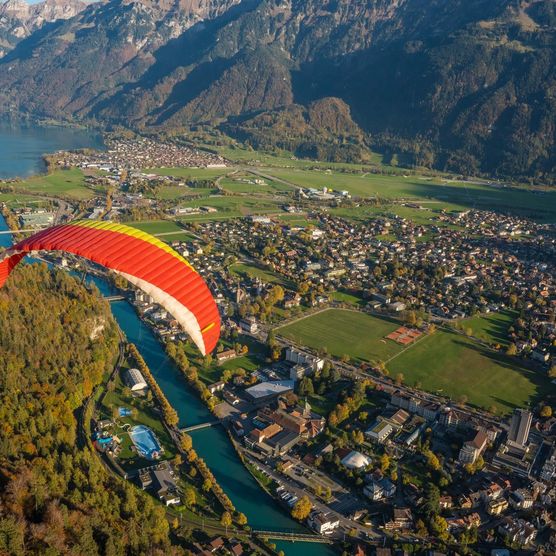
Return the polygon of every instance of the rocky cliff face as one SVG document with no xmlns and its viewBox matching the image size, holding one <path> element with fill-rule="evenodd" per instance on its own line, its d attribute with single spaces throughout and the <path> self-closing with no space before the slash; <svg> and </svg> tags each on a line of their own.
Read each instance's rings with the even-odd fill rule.
<svg viewBox="0 0 556 556">
<path fill-rule="evenodd" d="M 40 28 L 0 61 L 0 110 L 16 110 L 60 118 L 80 118 L 137 127 L 159 126 L 177 128 L 199 122 L 215 124 L 261 145 L 269 145 L 268 136 L 297 148 L 305 133 L 317 139 L 321 129 L 328 142 L 335 127 L 346 143 L 369 144 L 406 155 L 412 162 L 469 173 L 484 171 L 503 175 L 548 177 L 556 175 L 555 33 L 556 23 L 554 0 L 303 0 L 113 0 L 87 7 L 74 17 Z M 291 134 L 278 132 L 294 125 L 299 139 L 291 143 Z M 14 11 L 29 9 L 11 0 Z"/>
<path fill-rule="evenodd" d="M 0 5 L 0 58 L 12 49 L 18 42 L 27 37 L 47 23 L 73 17 L 85 8 L 87 4 L 79 0 L 47 0 L 31 5 L 23 0 L 6 0 L 6 2 Z"/>
</svg>

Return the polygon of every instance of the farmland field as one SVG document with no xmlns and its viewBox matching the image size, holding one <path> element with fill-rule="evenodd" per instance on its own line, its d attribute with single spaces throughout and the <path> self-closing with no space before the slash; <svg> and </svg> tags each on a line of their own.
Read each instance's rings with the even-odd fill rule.
<svg viewBox="0 0 556 556">
<path fill-rule="evenodd" d="M 379 197 L 383 199 L 406 198 L 404 199 L 436 201 L 431 208 L 460 209 L 472 208 L 510 212 L 540 221 L 551 222 L 556 221 L 556 191 L 534 191 L 523 188 L 496 188 L 485 185 L 458 182 L 436 178 L 414 176 L 341 173 L 321 170 L 309 170 L 277 168 L 266 168 L 265 173 L 302 187 L 322 188 L 327 187 L 338 190 L 348 190 L 353 196 L 368 197 Z"/>
<path fill-rule="evenodd" d="M 401 351 L 402 347 L 390 340 L 384 340 L 384 337 L 399 327 L 399 323 L 358 312 L 338 309 L 330 309 L 277 329 L 277 333 L 290 339 L 299 344 L 316 349 L 326 348 L 329 354 L 339 357 L 345 354 L 354 359 L 365 361 L 380 360 L 386 360 Z"/>
<path fill-rule="evenodd" d="M 464 336 L 442 331 L 438 331 L 431 336 L 427 337 L 387 364 L 391 377 L 402 372 L 408 385 L 415 385 L 418 381 L 424 390 L 437 391 L 454 399 L 465 395 L 469 402 L 483 408 L 496 407 L 499 412 L 505 413 L 511 411 L 514 406 L 523 407 L 550 392 L 549 381 L 543 373 L 522 368 L 517 361 L 500 353 L 487 350 Z"/>
<path fill-rule="evenodd" d="M 20 182 L 15 182 L 11 184 L 15 189 L 21 189 L 53 196 L 71 197 L 78 200 L 90 199 L 94 196 L 94 192 L 85 186 L 83 171 L 76 169 L 71 169 L 69 170 L 58 170 L 49 174 L 34 176 Z"/>
</svg>

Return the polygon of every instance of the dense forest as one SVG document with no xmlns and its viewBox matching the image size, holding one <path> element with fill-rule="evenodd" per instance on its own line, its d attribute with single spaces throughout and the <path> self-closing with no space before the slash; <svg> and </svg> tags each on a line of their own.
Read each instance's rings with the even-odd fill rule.
<svg viewBox="0 0 556 556">
<path fill-rule="evenodd" d="M 44 265 L 20 265 L 0 293 L 0 555 L 41 554 L 119 555 L 128 554 L 181 554 L 181 550 L 172 547 L 169 537 L 169 528 L 163 508 L 129 483 L 111 476 L 85 442 L 78 420 L 82 404 L 112 367 L 117 352 L 118 334 L 109 307 L 96 292 L 89 291 L 66 273 L 50 270 Z"/>
</svg>

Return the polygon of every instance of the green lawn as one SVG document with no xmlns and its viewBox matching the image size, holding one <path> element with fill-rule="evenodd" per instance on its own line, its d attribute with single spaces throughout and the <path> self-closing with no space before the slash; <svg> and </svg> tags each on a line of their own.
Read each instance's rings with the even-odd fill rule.
<svg viewBox="0 0 556 556">
<path fill-rule="evenodd" d="M 15 182 L 11 184 L 13 187 L 53 196 L 65 196 L 80 200 L 89 199 L 95 195 L 92 190 L 88 189 L 85 185 L 83 172 L 78 169 L 71 169 L 69 170 L 57 170 L 49 174 L 34 176 L 20 182 Z"/>
<path fill-rule="evenodd" d="M 330 309 L 277 329 L 277 333 L 291 339 L 297 343 L 316 349 L 325 348 L 333 356 L 340 357 L 345 354 L 354 359 L 365 361 L 386 360 L 401 351 L 402 347 L 390 340 L 384 340 L 385 336 L 399 327 L 399 323 L 358 312 L 339 309 Z"/>
<path fill-rule="evenodd" d="M 366 303 L 362 298 L 351 293 L 343 291 L 338 291 L 328 294 L 330 298 L 339 302 L 346 303 L 357 306 L 362 306 Z"/>
<path fill-rule="evenodd" d="M 436 333 L 424 339 L 387 364 L 391 377 L 402 372 L 408 385 L 415 385 L 418 381 L 425 390 L 436 391 L 455 399 L 465 395 L 472 404 L 486 408 L 493 406 L 503 413 L 510 411 L 514 406 L 523 407 L 533 401 L 550 393 L 551 386 L 545 375 L 538 371 L 530 371 L 519 366 L 518 361 L 502 354 L 485 349 L 463 335 L 438 330 Z"/>
<path fill-rule="evenodd" d="M 173 201 L 199 195 L 208 197 L 210 195 L 217 192 L 217 189 L 211 188 L 192 188 L 184 186 L 172 185 L 167 185 L 160 187 L 154 196 L 160 200 Z"/>
<path fill-rule="evenodd" d="M 175 241 L 190 241 L 194 238 L 189 233 L 172 221 L 164 220 L 155 220 L 151 221 L 131 222 L 126 224 L 156 236 L 160 239 L 168 243 Z"/>
<path fill-rule="evenodd" d="M 254 278 L 258 277 L 265 282 L 270 283 L 278 284 L 289 289 L 293 289 L 295 285 L 286 278 L 275 272 L 252 265 L 239 263 L 237 263 L 230 266 L 229 269 L 230 273 L 239 277 L 246 276 Z"/>
<path fill-rule="evenodd" d="M 473 336 L 490 343 L 494 344 L 498 343 L 504 345 L 508 345 L 508 330 L 518 315 L 515 311 L 508 310 L 497 313 L 493 313 L 482 316 L 482 314 L 459 322 L 465 328 L 470 328 L 473 332 Z"/>
<path fill-rule="evenodd" d="M 39 208 L 52 208 L 53 206 L 49 200 L 39 198 L 39 197 L 32 195 L 20 193 L 0 193 L 0 203 L 6 203 L 8 206 L 16 208 L 26 207 Z"/>
</svg>

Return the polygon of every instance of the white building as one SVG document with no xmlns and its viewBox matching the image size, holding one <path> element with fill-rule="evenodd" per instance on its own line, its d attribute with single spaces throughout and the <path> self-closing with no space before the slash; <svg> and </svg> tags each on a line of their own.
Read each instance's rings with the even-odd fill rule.
<svg viewBox="0 0 556 556">
<path fill-rule="evenodd" d="M 368 457 L 361 453 L 357 451 L 352 451 L 346 456 L 341 460 L 341 464 L 345 467 L 349 469 L 364 469 L 372 463 Z"/>
<path fill-rule="evenodd" d="M 339 525 L 339 520 L 335 517 L 330 514 L 326 514 L 319 512 L 312 512 L 307 521 L 309 527 L 315 531 L 320 534 L 329 534 L 336 529 Z"/>
<path fill-rule="evenodd" d="M 374 479 L 369 484 L 365 486 L 364 490 L 364 494 L 374 501 L 377 501 L 392 497 L 396 491 L 396 487 L 389 479 L 383 478 L 378 480 Z"/>
<path fill-rule="evenodd" d="M 240 321 L 240 327 L 242 332 L 252 334 L 256 334 L 259 330 L 257 321 L 253 318 L 247 318 Z"/>
<path fill-rule="evenodd" d="M 145 390 L 148 388 L 148 384 L 139 370 L 135 368 L 127 370 L 125 374 L 125 381 L 129 388 L 134 392 Z"/>
<path fill-rule="evenodd" d="M 375 422 L 372 427 L 365 432 L 365 435 L 375 442 L 380 443 L 384 443 L 387 438 L 391 435 L 395 428 L 389 423 L 383 420 Z"/>
<path fill-rule="evenodd" d="M 321 371 L 325 363 L 323 359 L 306 352 L 289 347 L 286 350 L 286 361 L 293 363 L 296 365 L 310 366 L 313 372 Z"/>
</svg>

